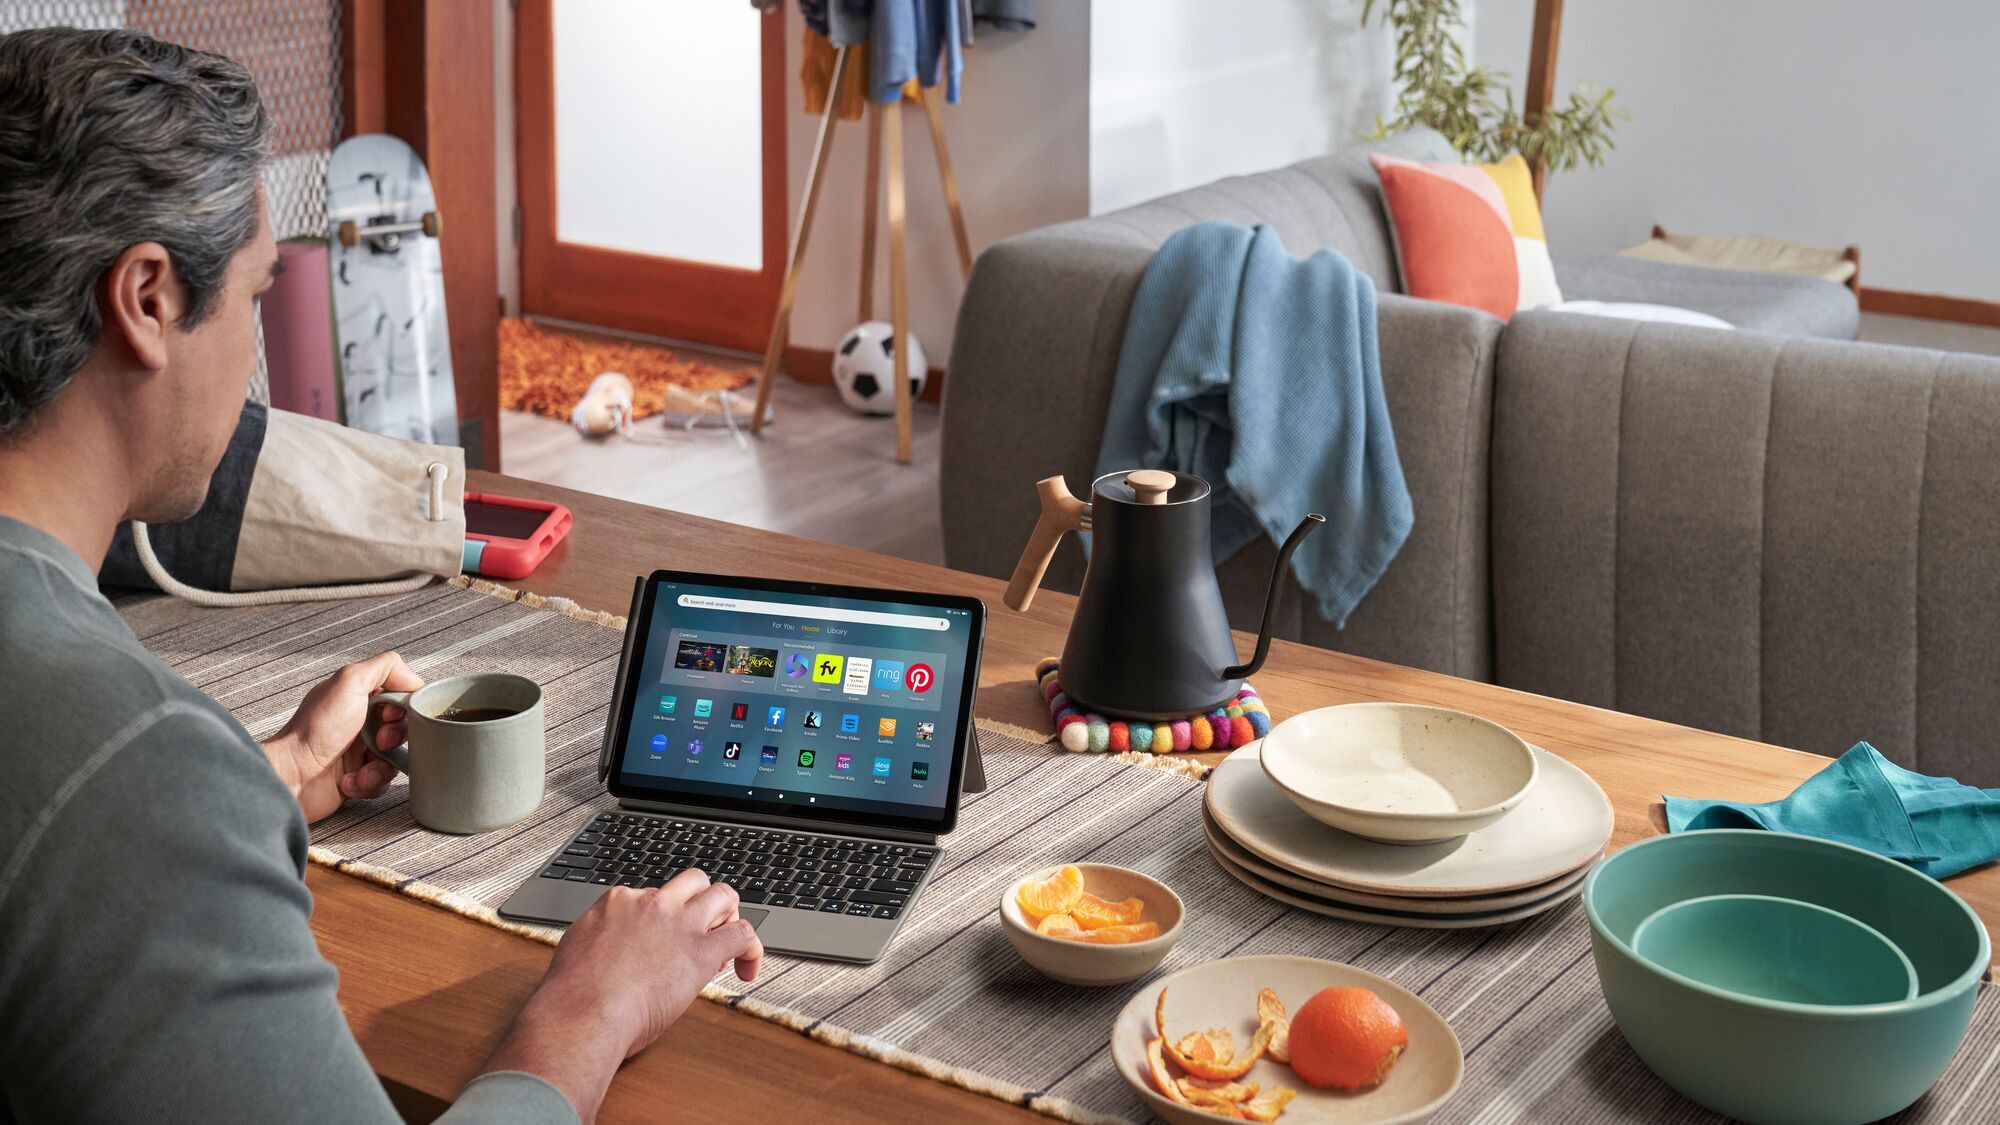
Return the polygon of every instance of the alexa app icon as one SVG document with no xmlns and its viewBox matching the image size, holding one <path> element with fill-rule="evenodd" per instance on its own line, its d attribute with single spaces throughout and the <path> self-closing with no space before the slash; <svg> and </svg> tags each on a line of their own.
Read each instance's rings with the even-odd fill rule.
<svg viewBox="0 0 2000 1125">
<path fill-rule="evenodd" d="M 884 757 L 876 757 L 873 762 L 873 775 L 885 777 L 889 775 L 892 763 L 890 758 Z"/>
</svg>

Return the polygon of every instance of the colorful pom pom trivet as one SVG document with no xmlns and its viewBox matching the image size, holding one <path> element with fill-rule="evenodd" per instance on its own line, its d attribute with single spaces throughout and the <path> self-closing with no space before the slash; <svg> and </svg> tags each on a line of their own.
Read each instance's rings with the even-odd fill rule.
<svg viewBox="0 0 2000 1125">
<path fill-rule="evenodd" d="M 1132 751 L 1163 754 L 1181 751 L 1234 750 L 1266 736 L 1272 726 L 1269 712 L 1250 684 L 1244 682 L 1236 698 L 1220 708 L 1167 721 L 1123 720 L 1083 711 L 1074 706 L 1058 681 L 1058 659 L 1045 657 L 1035 669 L 1061 748 L 1077 752 L 1112 753 Z"/>
</svg>

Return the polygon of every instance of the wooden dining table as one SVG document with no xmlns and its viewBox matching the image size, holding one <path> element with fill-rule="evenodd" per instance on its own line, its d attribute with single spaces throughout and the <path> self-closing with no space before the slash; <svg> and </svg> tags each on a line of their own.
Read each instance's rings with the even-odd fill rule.
<svg viewBox="0 0 2000 1125">
<path fill-rule="evenodd" d="M 322 953 L 340 970 L 339 999 L 365 1053 L 398 1107 L 417 1121 L 438 1115 L 480 1068 L 549 963 L 552 948 L 316 865 L 306 878 L 315 901 L 313 925 Z M 626 611 L 634 577 L 660 568 L 735 573 L 974 595 L 991 606 L 977 705 L 980 718 L 1043 730 L 1049 719 L 1032 671 L 1037 660 L 1060 652 L 1074 598 L 1045 591 L 1025 614 L 1002 608 L 1000 580 L 477 471 L 468 484 L 479 491 L 561 502 L 575 514 L 573 530 L 532 575 L 511 585 L 615 613 Z M 1613 849 L 1663 831 L 1659 801 L 1664 792 L 1757 801 L 1779 798 L 1828 763 L 1825 757 L 1279 640 L 1255 683 L 1276 718 L 1340 702 L 1387 700 L 1435 704 L 1488 716 L 1587 771 L 1608 794 L 1616 814 Z M 792 1121 L 806 1112 L 821 1122 L 972 1122 L 1035 1119 L 1030 1111 L 871 1061 L 722 1005 L 698 1001 L 659 1041 L 627 1062 L 610 1087 L 600 1121 Z M 1950 881 L 1990 927 L 2000 918 L 2000 872 L 1988 866 Z"/>
</svg>

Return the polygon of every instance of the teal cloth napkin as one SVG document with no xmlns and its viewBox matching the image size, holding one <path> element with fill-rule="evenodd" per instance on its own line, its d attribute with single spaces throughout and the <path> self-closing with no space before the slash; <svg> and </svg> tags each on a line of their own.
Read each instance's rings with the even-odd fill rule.
<svg viewBox="0 0 2000 1125">
<path fill-rule="evenodd" d="M 2000 856 L 2000 789 L 1981 789 L 1946 778 L 1931 777 L 1900 768 L 1867 743 L 1861 741 L 1782 800 L 1761 804 L 1664 797 L 1669 831 L 1729 828 L 1751 828 L 1795 833 L 1856 846 L 1905 863 L 1934 878 L 1945 878 Z"/>
</svg>

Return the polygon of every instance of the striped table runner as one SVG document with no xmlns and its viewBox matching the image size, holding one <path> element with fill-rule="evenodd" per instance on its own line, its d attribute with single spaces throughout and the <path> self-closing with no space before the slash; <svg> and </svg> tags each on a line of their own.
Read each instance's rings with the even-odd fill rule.
<svg viewBox="0 0 2000 1125">
<path fill-rule="evenodd" d="M 1576 902 L 1522 923 L 1477 931 L 1412 931 L 1338 921 L 1290 908 L 1249 891 L 1207 857 L 1200 825 L 1200 782 L 1174 770 L 1050 750 L 1048 745 L 983 726 L 989 790 L 968 799 L 937 876 L 886 959 L 866 967 L 774 956 L 752 987 L 721 975 L 704 995 L 858 1053 L 1067 1120 L 1145 1121 L 1147 1112 L 1114 1071 L 1107 1044 L 1111 1021 L 1138 985 L 1091 990 L 1055 984 L 1024 966 L 1001 933 L 994 908 L 1019 872 L 1080 859 L 1136 867 L 1175 887 L 1189 907 L 1182 937 L 1160 973 L 1231 955 L 1284 953 L 1340 960 L 1396 980 L 1425 998 L 1455 1029 L 1468 1055 L 1464 1085 L 1435 1120 L 1443 1122 L 1701 1122 L 1718 1120 L 1665 1087 L 1624 1044 L 1599 994 L 1581 908 Z M 342 664 L 393 647 L 427 679 L 475 670 L 515 671 L 545 685 L 550 776 L 544 804 L 522 825 L 469 839 L 426 832 L 410 819 L 401 782 L 381 800 L 353 803 L 313 828 L 313 859 L 496 925 L 553 943 L 559 931 L 499 921 L 493 910 L 568 835 L 613 801 L 596 785 L 594 769 L 618 653 L 619 620 L 501 591 L 438 585 L 402 597 L 211 611 L 161 597 L 123 599 L 118 608 L 148 648 L 234 711 L 257 737 L 274 732 L 308 689 Z M 1983 991 L 1970 1035 L 1941 1081 L 1901 1121 L 2000 1121 L 2000 1000 Z"/>
</svg>

